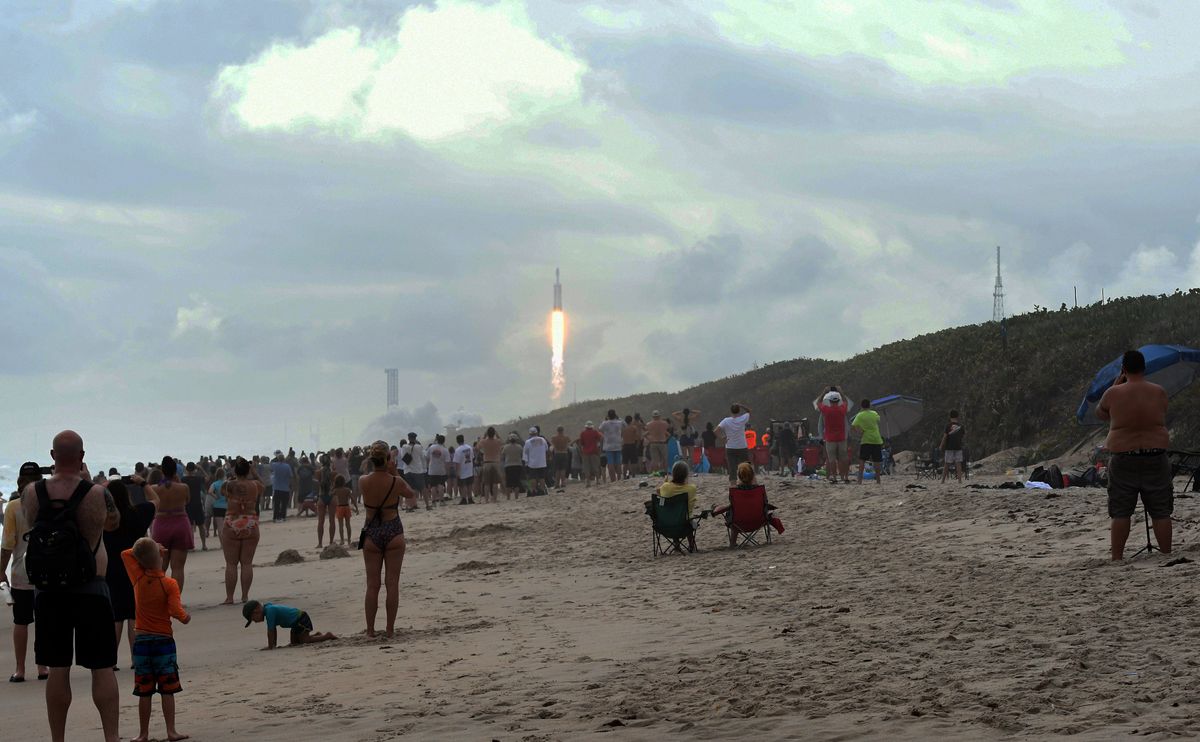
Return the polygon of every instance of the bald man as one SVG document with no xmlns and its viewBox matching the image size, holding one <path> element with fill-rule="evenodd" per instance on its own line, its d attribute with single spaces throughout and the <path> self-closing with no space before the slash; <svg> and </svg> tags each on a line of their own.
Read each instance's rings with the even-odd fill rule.
<svg viewBox="0 0 1200 742">
<path fill-rule="evenodd" d="M 1113 562 L 1122 560 L 1139 496 L 1150 519 L 1159 549 L 1166 555 L 1172 552 L 1173 485 L 1171 467 L 1168 457 L 1169 435 L 1166 423 L 1169 396 L 1162 387 L 1145 379 L 1146 360 L 1140 351 L 1131 350 L 1124 353 L 1120 375 L 1102 397 L 1096 411 L 1098 419 L 1110 423 L 1106 446 L 1111 453 L 1109 465 L 1108 506 L 1110 517 L 1110 551 Z"/>
<path fill-rule="evenodd" d="M 95 577 L 87 583 L 74 587 L 38 590 L 35 599 L 35 657 L 37 664 L 50 667 L 46 690 L 46 701 L 51 737 L 54 742 L 65 741 L 67 715 L 71 702 L 70 669 L 73 661 L 92 672 L 92 698 L 99 712 L 106 742 L 117 742 L 119 709 L 118 688 L 113 669 L 118 658 L 111 602 L 104 578 L 108 560 L 102 537 L 105 528 L 119 526 L 119 514 L 111 496 L 105 488 L 92 484 L 83 460 L 84 452 L 82 437 L 69 429 L 55 436 L 51 453 L 55 463 L 54 474 L 47 480 L 27 486 L 21 499 L 27 521 L 33 527 L 36 523 L 40 509 L 39 490 L 53 503 L 66 503 L 77 490 L 85 492 L 75 512 L 75 518 L 81 537 L 94 554 L 96 565 Z"/>
</svg>

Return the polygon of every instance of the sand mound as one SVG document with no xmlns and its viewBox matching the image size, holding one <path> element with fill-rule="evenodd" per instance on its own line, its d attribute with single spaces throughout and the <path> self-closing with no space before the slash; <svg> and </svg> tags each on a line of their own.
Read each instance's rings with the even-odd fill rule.
<svg viewBox="0 0 1200 742">
<path fill-rule="evenodd" d="M 463 562 L 448 570 L 447 574 L 451 573 L 486 570 L 498 568 L 503 564 L 476 560 L 471 561 Z"/>
<path fill-rule="evenodd" d="M 1002 475 L 1017 466 L 1017 462 L 1032 453 L 1032 449 L 1018 446 L 1002 450 L 996 453 L 972 463 L 972 470 L 982 474 Z"/>
<path fill-rule="evenodd" d="M 461 526 L 453 528 L 450 532 L 447 537 L 451 539 L 462 539 L 483 536 L 504 534 L 515 530 L 508 525 L 491 523 L 475 528 L 467 526 Z"/>
<path fill-rule="evenodd" d="M 304 562 L 304 558 L 296 549 L 287 549 L 279 553 L 274 565 L 287 565 L 300 563 Z"/>
<path fill-rule="evenodd" d="M 319 559 L 324 560 L 346 558 L 350 556 L 350 552 L 345 546 L 338 544 L 332 544 L 325 547 L 319 555 Z"/>
</svg>

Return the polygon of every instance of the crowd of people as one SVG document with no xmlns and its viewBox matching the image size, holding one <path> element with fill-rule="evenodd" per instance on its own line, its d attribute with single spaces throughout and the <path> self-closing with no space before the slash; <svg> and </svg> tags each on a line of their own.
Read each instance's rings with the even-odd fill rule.
<svg viewBox="0 0 1200 742">
<path fill-rule="evenodd" d="M 598 427 L 589 421 L 576 436 L 559 427 L 547 440 L 535 425 L 524 438 L 513 432 L 502 438 L 493 426 L 471 444 L 460 433 L 451 445 L 439 434 L 427 448 L 413 432 L 396 447 L 379 440 L 368 446 L 313 454 L 276 451 L 273 457 L 205 457 L 185 465 L 169 456 L 124 476 L 114 469 L 93 478 L 84 462 L 83 439 L 67 430 L 54 437 L 51 469 L 29 461 L 19 469 L 18 491 L 5 509 L 0 578 L 12 599 L 15 670 L 9 682 L 26 682 L 29 625 L 35 625 L 34 656 L 38 680 L 44 680 L 51 739 L 63 741 L 71 698 L 70 669 L 75 663 L 91 672 L 91 690 L 106 740 L 117 741 L 119 708 L 116 674 L 120 644 L 128 643 L 139 707 L 140 742 L 149 740 L 152 695 L 159 694 L 169 741 L 187 738 L 176 729 L 174 695 L 181 690 L 172 620 L 187 624 L 192 619 L 183 601 L 188 557 L 199 534 L 202 549 L 215 537 L 225 555 L 225 604 L 233 604 L 239 586 L 244 624 L 267 623 L 268 650 L 277 646 L 277 629 L 288 628 L 292 645 L 337 639 L 331 632 L 316 632 L 312 618 L 304 609 L 250 600 L 254 556 L 261 537 L 260 513 L 284 522 L 292 509 L 317 521 L 318 545 L 350 542 L 352 516 L 363 517 L 356 547 L 362 552 L 366 581 L 364 609 L 367 636 L 376 636 L 379 593 L 384 592 L 384 635 L 393 637 L 399 602 L 399 579 L 407 544 L 400 513 L 457 503 L 498 502 L 501 489 L 507 498 L 543 495 L 575 478 L 588 485 L 656 472 L 670 472 L 656 492 L 659 498 L 686 497 L 689 519 L 695 511 L 697 487 L 690 480 L 697 442 L 706 451 L 722 445 L 732 493 L 755 491 L 767 513 L 773 509 L 750 461 L 750 407 L 735 402 L 726 417 L 698 433 L 693 423 L 699 410 L 621 418 L 611 409 Z M 1121 559 L 1138 496 L 1147 507 L 1161 551 L 1171 553 L 1171 474 L 1166 459 L 1166 392 L 1145 380 L 1145 361 L 1136 350 L 1124 357 L 1121 376 L 1099 403 L 1098 417 L 1111 422 L 1108 443 L 1112 456 L 1109 490 L 1113 560 Z M 849 434 L 858 434 L 858 483 L 870 468 L 877 483 L 882 478 L 880 418 L 865 398 L 853 418 L 845 391 L 830 385 L 812 403 L 819 414 L 829 482 L 849 483 Z M 945 454 L 944 479 L 952 466 L 960 477 L 965 427 L 952 410 L 940 442 Z M 782 524 L 771 515 L 768 521 L 782 533 Z"/>
</svg>

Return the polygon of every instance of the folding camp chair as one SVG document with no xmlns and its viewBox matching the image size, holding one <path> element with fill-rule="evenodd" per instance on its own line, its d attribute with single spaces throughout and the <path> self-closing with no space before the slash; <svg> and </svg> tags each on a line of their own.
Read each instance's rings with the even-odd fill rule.
<svg viewBox="0 0 1200 742">
<path fill-rule="evenodd" d="M 759 536 L 765 535 L 765 544 L 771 543 L 771 532 L 770 515 L 765 486 L 760 485 L 750 488 L 733 487 L 729 491 L 729 508 L 724 512 L 732 549 L 749 544 L 760 545 Z"/>
<path fill-rule="evenodd" d="M 1200 492 L 1200 478 L 1198 474 L 1200 470 L 1200 451 L 1170 450 L 1168 455 L 1171 466 L 1172 478 L 1186 475 L 1187 479 L 1182 491 Z"/>
<path fill-rule="evenodd" d="M 665 499 L 656 493 L 646 504 L 646 512 L 652 522 L 652 552 L 654 556 L 673 553 L 687 553 L 695 551 L 689 544 L 689 537 L 694 535 L 699 519 L 688 517 L 688 496 L 684 493 Z"/>
<path fill-rule="evenodd" d="M 917 479 L 926 478 L 936 478 L 940 477 L 944 463 L 944 457 L 941 452 L 935 449 L 930 454 L 928 458 L 919 458 L 914 460 L 913 463 Z"/>
</svg>

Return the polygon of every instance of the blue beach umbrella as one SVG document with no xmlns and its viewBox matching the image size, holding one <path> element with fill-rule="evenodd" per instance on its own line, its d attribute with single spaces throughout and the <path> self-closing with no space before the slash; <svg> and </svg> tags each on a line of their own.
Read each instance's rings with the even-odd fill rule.
<svg viewBox="0 0 1200 742">
<path fill-rule="evenodd" d="M 920 421 L 924 413 L 924 403 L 922 399 L 905 395 L 892 394 L 872 401 L 870 407 L 880 415 L 880 432 L 885 439 L 897 436 L 910 429 Z"/>
<path fill-rule="evenodd" d="M 1146 379 L 1163 387 L 1170 397 L 1176 395 L 1194 381 L 1200 371 L 1200 350 L 1171 345 L 1146 345 L 1139 348 L 1146 360 Z M 1120 374 L 1122 358 L 1118 357 L 1100 369 L 1091 383 L 1084 398 L 1075 415 L 1079 423 L 1085 425 L 1105 424 L 1096 417 L 1095 410 L 1105 391 L 1109 389 Z"/>
</svg>

